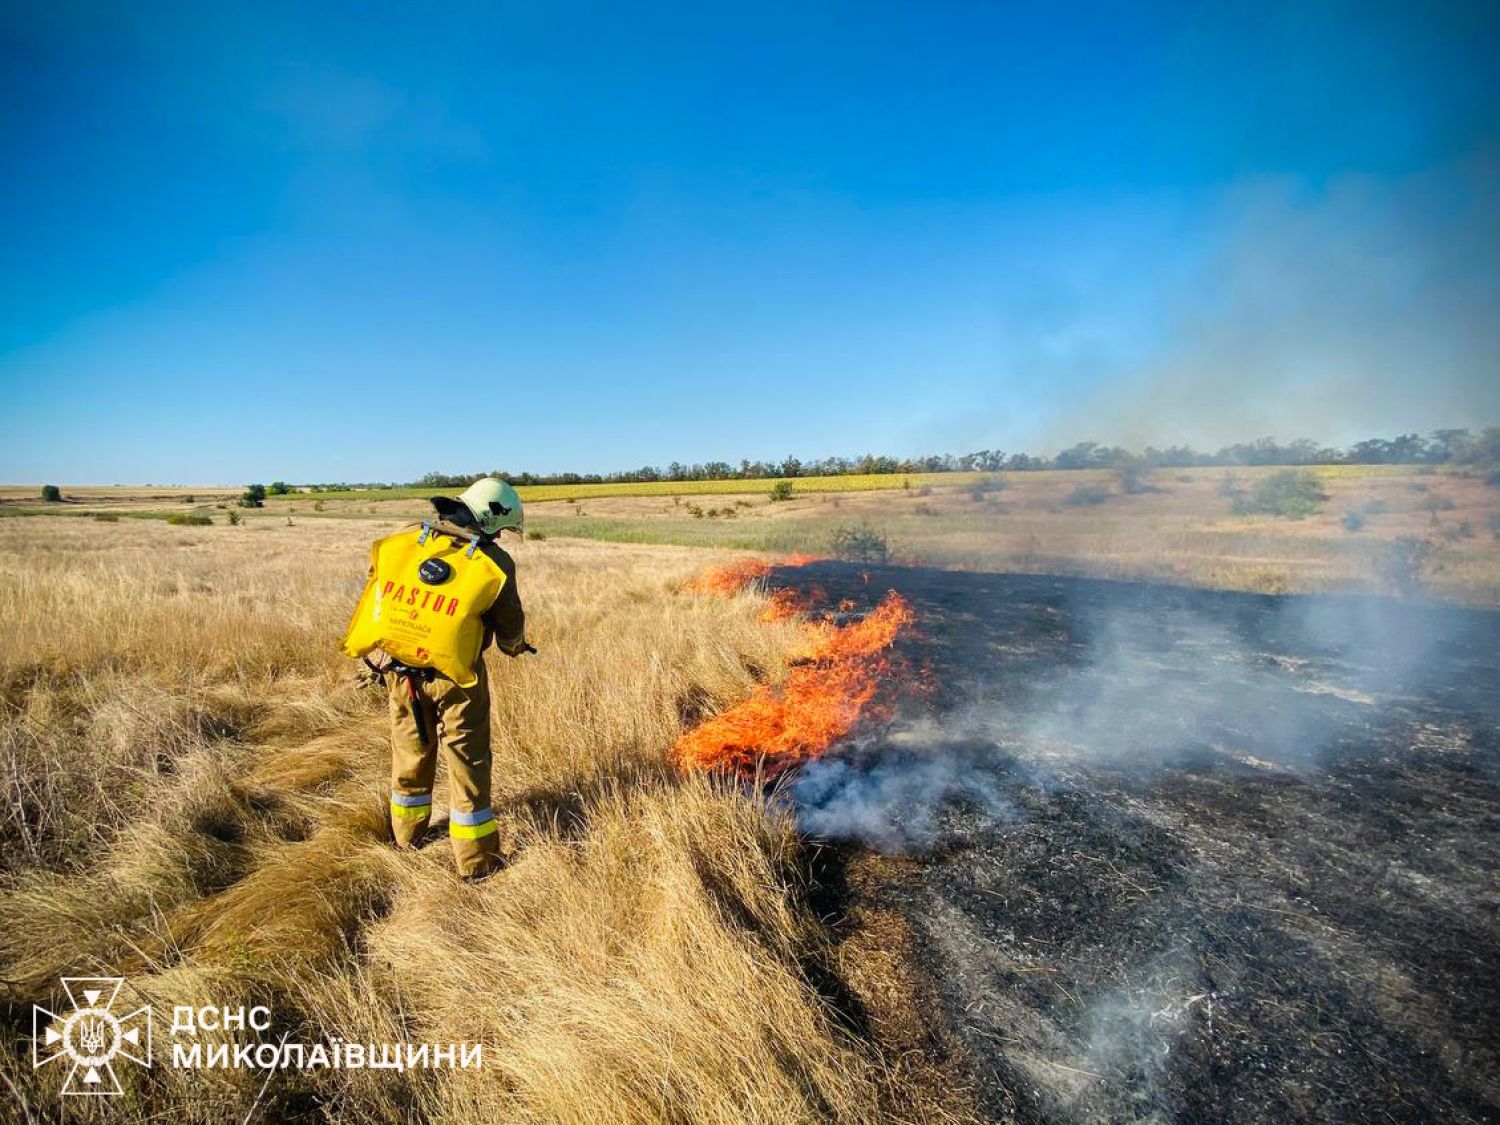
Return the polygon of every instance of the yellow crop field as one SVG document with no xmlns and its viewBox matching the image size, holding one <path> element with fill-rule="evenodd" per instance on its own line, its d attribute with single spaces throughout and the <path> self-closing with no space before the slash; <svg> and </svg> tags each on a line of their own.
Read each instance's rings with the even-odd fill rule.
<svg viewBox="0 0 1500 1125">
<path fill-rule="evenodd" d="M 521 485 L 516 488 L 524 502 L 539 502 L 637 497 L 661 497 L 707 495 L 764 495 L 782 480 L 789 480 L 794 494 L 842 493 L 937 488 L 961 489 L 998 476 L 1010 481 L 1085 483 L 1114 477 L 1112 469 L 1054 469 L 1005 473 L 969 472 L 862 474 L 776 478 Z M 312 495 L 325 500 L 372 501 L 423 498 L 443 491 L 454 492 L 458 489 L 403 487 L 384 489 L 326 490 Z M 1322 476 L 1353 478 L 1410 473 L 1411 466 L 1383 465 L 1341 465 L 1313 467 Z M 1195 476 L 1219 476 L 1230 472 L 1249 477 L 1279 470 L 1277 466 L 1245 467 L 1215 467 L 1165 468 L 1156 471 Z M 310 494 L 300 490 L 289 495 L 268 497 L 267 505 L 305 502 Z"/>
<path fill-rule="evenodd" d="M 518 490 L 524 501 L 545 501 L 565 499 L 596 499 L 620 496 L 656 496 L 734 494 L 765 494 L 782 479 L 789 479 L 794 493 L 858 492 L 927 487 L 965 487 L 993 474 L 973 472 L 968 473 L 873 474 L 782 478 L 742 479 L 695 481 L 667 481 L 588 485 L 538 485 L 522 487 Z"/>
<path fill-rule="evenodd" d="M 575 499 L 579 500 L 639 496 L 675 496 L 726 494 L 765 494 L 783 478 L 528 485 L 518 486 L 517 490 L 524 502 L 540 502 Z M 928 486 L 965 487 L 994 474 L 950 472 L 937 473 L 840 475 L 790 478 L 794 493 L 852 492 L 914 488 Z M 324 499 L 366 501 L 426 497 L 444 489 L 404 488 L 328 491 L 315 494 Z M 296 493 L 289 496 L 269 498 L 268 503 L 306 500 L 307 493 Z"/>
</svg>

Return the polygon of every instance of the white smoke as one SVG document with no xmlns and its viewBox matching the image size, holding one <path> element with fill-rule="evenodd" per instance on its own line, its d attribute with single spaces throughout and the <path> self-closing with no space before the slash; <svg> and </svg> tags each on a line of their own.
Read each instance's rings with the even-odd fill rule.
<svg viewBox="0 0 1500 1125">
<path fill-rule="evenodd" d="M 958 802 L 991 826 L 1015 819 L 1014 805 L 1001 792 L 999 772 L 993 766 L 990 747 L 983 744 L 947 745 L 937 754 L 931 749 L 944 735 L 929 722 L 918 720 L 903 724 L 865 752 L 826 756 L 804 766 L 792 784 L 792 796 L 797 806 L 800 828 L 809 835 L 828 839 L 857 840 L 887 854 L 923 851 L 940 836 L 939 811 Z"/>
<path fill-rule="evenodd" d="M 977 681 L 966 704 L 942 714 L 907 714 L 805 766 L 790 789 L 803 830 L 817 837 L 858 841 L 883 852 L 919 851 L 933 846 L 944 835 L 1005 825 L 1020 816 L 1007 794 L 1017 786 L 1086 785 L 1098 770 L 1139 780 L 1167 768 L 1195 765 L 1254 770 L 1317 771 L 1339 755 L 1368 742 L 1370 727 L 1397 720 L 1422 692 L 1456 686 L 1437 683 L 1452 665 L 1434 658 L 1441 648 L 1462 648 L 1464 628 L 1484 628 L 1471 613 L 1360 597 L 1291 598 L 1269 604 L 1251 596 L 1204 594 L 1159 606 L 1135 600 L 1135 594 L 1072 611 L 1073 642 L 1065 663 L 1053 652 L 1036 653 L 1036 667 L 1019 666 Z"/>
</svg>

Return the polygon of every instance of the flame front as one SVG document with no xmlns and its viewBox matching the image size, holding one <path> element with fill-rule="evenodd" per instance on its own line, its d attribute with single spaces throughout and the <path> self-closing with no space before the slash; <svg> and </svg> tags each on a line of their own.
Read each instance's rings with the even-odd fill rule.
<svg viewBox="0 0 1500 1125">
<path fill-rule="evenodd" d="M 796 655 L 807 662 L 792 669 L 780 687 L 760 686 L 746 700 L 682 735 L 673 749 L 677 760 L 682 767 L 723 770 L 772 776 L 800 762 L 816 757 L 847 735 L 873 699 L 878 684 L 891 670 L 888 649 L 900 631 L 914 620 L 909 605 L 900 595 L 891 590 L 873 611 L 858 621 L 842 627 L 826 622 L 807 622 L 805 647 Z M 768 614 L 783 617 L 793 614 L 795 602 L 774 600 Z"/>
<path fill-rule="evenodd" d="M 800 567 L 817 560 L 815 555 L 793 554 L 779 560 L 745 559 L 706 570 L 686 583 L 685 589 L 694 592 L 722 596 L 729 596 L 739 592 L 769 574 L 772 569 Z"/>
<path fill-rule="evenodd" d="M 758 620 L 768 623 L 795 619 L 809 612 L 817 605 L 827 600 L 827 594 L 822 587 L 815 585 L 801 591 L 784 588 L 774 590 L 769 593 L 769 606 L 758 615 Z"/>
</svg>

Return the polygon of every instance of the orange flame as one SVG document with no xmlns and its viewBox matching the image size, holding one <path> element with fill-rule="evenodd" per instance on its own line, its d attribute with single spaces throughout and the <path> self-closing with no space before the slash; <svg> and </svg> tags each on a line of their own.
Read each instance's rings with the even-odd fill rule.
<svg viewBox="0 0 1500 1125">
<path fill-rule="evenodd" d="M 759 614 L 758 619 L 764 622 L 774 622 L 790 620 L 809 614 L 818 606 L 828 601 L 828 594 L 822 586 L 815 584 L 801 590 L 782 588 L 769 592 L 769 606 Z M 840 610 L 853 609 L 853 602 L 846 599 L 847 604 L 841 603 Z"/>
<path fill-rule="evenodd" d="M 752 775 L 759 765 L 764 775 L 772 776 L 795 764 L 817 756 L 848 734 L 874 697 L 878 684 L 890 668 L 889 646 L 914 617 L 908 603 L 891 590 L 874 610 L 859 621 L 841 628 L 827 622 L 808 624 L 807 648 L 800 656 L 810 662 L 792 669 L 779 688 L 761 685 L 746 700 L 682 735 L 673 749 L 683 767 L 728 770 Z"/>
<path fill-rule="evenodd" d="M 792 619 L 802 613 L 806 607 L 807 600 L 791 589 L 779 589 L 771 592 L 769 596 L 769 606 L 758 615 L 758 620 L 768 623 Z"/>
<path fill-rule="evenodd" d="M 686 583 L 685 589 L 694 592 L 722 596 L 730 596 L 769 574 L 772 569 L 801 567 L 817 560 L 817 556 L 802 554 L 792 554 L 780 560 L 744 559 L 706 570 Z"/>
</svg>

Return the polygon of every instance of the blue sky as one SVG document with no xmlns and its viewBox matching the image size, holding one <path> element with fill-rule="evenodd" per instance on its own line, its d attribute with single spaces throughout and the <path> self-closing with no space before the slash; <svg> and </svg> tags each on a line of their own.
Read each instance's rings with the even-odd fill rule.
<svg viewBox="0 0 1500 1125">
<path fill-rule="evenodd" d="M 892 3 L 855 4 L 5 5 L 0 30 L 0 480 L 163 483 L 407 479 L 432 469 L 608 470 L 665 461 L 1055 447 L 1083 439 L 1212 443 L 1268 435 L 1342 441 L 1401 430 L 1500 423 L 1496 19 L 1484 6 Z"/>
</svg>

